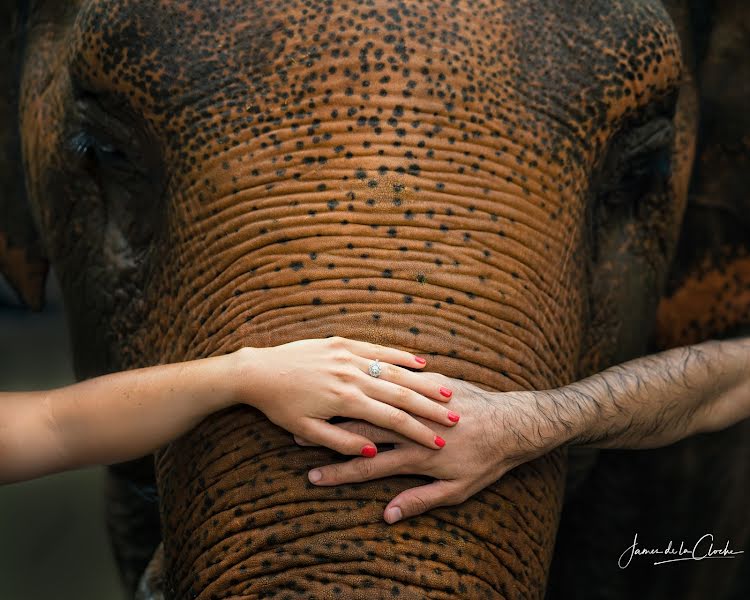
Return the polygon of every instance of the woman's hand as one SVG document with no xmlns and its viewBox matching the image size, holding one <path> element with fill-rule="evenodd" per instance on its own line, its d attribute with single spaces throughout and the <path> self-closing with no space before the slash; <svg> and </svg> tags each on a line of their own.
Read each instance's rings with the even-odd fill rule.
<svg viewBox="0 0 750 600">
<path fill-rule="evenodd" d="M 441 424 L 446 431 L 458 422 L 460 416 L 436 401 L 446 402 L 451 396 L 451 391 L 420 373 L 415 373 L 396 365 L 418 368 L 425 366 L 425 360 L 406 352 L 374 344 L 336 337 L 321 339 L 307 339 L 267 348 L 248 348 L 240 350 L 239 401 L 253 405 L 260 410 L 274 423 L 298 436 L 348 455 L 362 455 L 371 459 L 377 452 L 375 441 L 360 433 L 340 428 L 327 422 L 331 417 L 345 417 L 362 420 L 399 433 L 403 439 L 410 439 L 433 451 L 446 445 L 444 440 L 424 422 L 417 420 L 414 415 Z M 374 358 L 380 361 L 382 371 L 378 379 L 368 374 L 368 366 Z M 243 372 L 252 371 L 253 389 L 242 389 Z"/>
<path fill-rule="evenodd" d="M 565 441 L 566 428 L 550 416 L 552 397 L 544 392 L 515 392 L 502 394 L 485 391 L 470 384 L 434 373 L 422 373 L 419 382 L 436 387 L 452 387 L 455 391 L 448 407 L 462 415 L 461 427 L 453 429 L 440 428 L 439 432 L 447 441 L 446 449 L 438 453 L 432 452 L 391 431 L 358 420 L 337 425 L 340 430 L 366 437 L 379 444 L 393 444 L 395 449 L 379 453 L 373 460 L 354 459 L 344 463 L 325 466 L 310 471 L 308 475 L 312 484 L 328 486 L 366 481 L 396 475 L 418 474 L 436 478 L 433 483 L 403 491 L 386 506 L 384 518 L 389 523 L 417 515 L 437 507 L 458 504 L 499 479 L 512 468 L 545 454 Z M 297 436 L 296 441 L 302 445 L 310 445 L 310 440 Z"/>
<path fill-rule="evenodd" d="M 639 358 L 555 390 L 528 392 L 494 393 L 433 373 L 421 374 L 424 384 L 450 386 L 456 391 L 449 407 L 464 415 L 460 429 L 442 431 L 448 443 L 447 449 L 439 453 L 430 453 L 393 433 L 361 423 L 341 424 L 340 428 L 368 436 L 377 443 L 395 444 L 395 450 L 382 453 L 370 462 L 354 460 L 309 471 L 310 481 L 318 485 L 333 485 L 356 482 L 394 475 L 419 474 L 435 477 L 436 481 L 428 485 L 407 490 L 391 501 L 385 510 L 385 520 L 391 523 L 403 518 L 416 515 L 435 507 L 459 503 L 499 478 L 509 470 L 565 444 L 604 448 L 653 448 L 667 445 L 697 433 L 721 430 L 750 417 L 750 338 L 738 338 L 673 349 L 659 354 Z"/>
</svg>

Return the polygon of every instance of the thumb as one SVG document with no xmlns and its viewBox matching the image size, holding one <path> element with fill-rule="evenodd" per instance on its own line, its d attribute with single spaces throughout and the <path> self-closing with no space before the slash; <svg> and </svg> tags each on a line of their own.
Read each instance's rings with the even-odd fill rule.
<svg viewBox="0 0 750 600">
<path fill-rule="evenodd" d="M 429 484 L 406 490 L 397 496 L 389 503 L 384 512 L 384 518 L 387 523 L 392 524 L 403 519 L 419 515 L 436 507 L 461 503 L 461 501 L 452 482 L 441 480 L 437 480 Z"/>
</svg>

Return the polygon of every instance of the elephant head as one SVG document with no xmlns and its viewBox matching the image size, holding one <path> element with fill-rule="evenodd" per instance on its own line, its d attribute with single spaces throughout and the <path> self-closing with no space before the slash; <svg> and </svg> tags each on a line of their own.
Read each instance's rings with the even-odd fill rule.
<svg viewBox="0 0 750 600">
<path fill-rule="evenodd" d="M 64 291 L 79 377 L 314 337 L 343 336 L 393 346 L 430 356 L 428 368 L 492 391 L 554 387 L 645 350 L 683 214 L 692 147 L 678 34 L 659 1 L 377 1 L 199 2 L 184 0 L 38 0 L 24 20 L 18 121 L 30 212 Z M 305 481 L 306 469 L 332 459 L 327 450 L 299 450 L 287 434 L 250 409 L 238 408 L 213 416 L 156 455 L 168 597 L 346 597 L 369 598 L 542 597 L 561 505 L 566 460 L 560 450 L 519 468 L 463 504 L 390 526 L 381 521 L 382 504 L 415 481 L 411 477 L 331 489 L 314 488 Z"/>
</svg>

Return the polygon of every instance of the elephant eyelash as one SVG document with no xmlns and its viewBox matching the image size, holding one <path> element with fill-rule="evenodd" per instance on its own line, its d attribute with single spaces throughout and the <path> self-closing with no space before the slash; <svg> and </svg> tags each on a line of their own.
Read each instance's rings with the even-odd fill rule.
<svg viewBox="0 0 750 600">
<path fill-rule="evenodd" d="M 128 157 L 114 145 L 110 143 L 104 143 L 89 133 L 83 131 L 74 135 L 71 139 L 69 145 L 73 153 L 78 159 L 86 162 L 88 166 L 92 167 L 97 165 L 105 167 L 110 166 L 121 166 L 128 163 Z"/>
<path fill-rule="evenodd" d="M 609 165 L 605 170 L 606 175 L 602 180 L 599 196 L 607 204 L 622 204 L 631 200 L 638 201 L 651 187 L 660 182 L 666 182 L 671 175 L 672 165 L 672 150 L 675 132 L 671 119 L 660 118 L 631 130 L 619 137 L 614 143 L 611 151 L 612 155 L 607 161 Z"/>
<path fill-rule="evenodd" d="M 72 137 L 69 143 L 69 146 L 73 153 L 82 158 L 89 154 L 92 150 L 92 140 L 86 133 L 81 132 Z"/>
</svg>

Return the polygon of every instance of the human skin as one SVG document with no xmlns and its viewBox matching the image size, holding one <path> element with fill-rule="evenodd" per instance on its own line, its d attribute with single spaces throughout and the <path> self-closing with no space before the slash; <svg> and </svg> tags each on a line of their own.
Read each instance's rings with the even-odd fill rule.
<svg viewBox="0 0 750 600">
<path fill-rule="evenodd" d="M 451 391 L 397 365 L 421 369 L 427 361 L 402 351 L 342 338 L 321 340 L 304 340 L 269 348 L 243 348 L 231 354 L 177 364 L 153 367 L 104 376 L 48 392 L 0 393 L 0 485 L 93 464 L 111 464 L 143 457 L 195 427 L 205 416 L 236 404 L 245 404 L 260 410 L 276 425 L 342 453 L 373 457 L 376 449 L 371 439 L 339 429 L 326 421 L 333 417 L 355 417 L 382 424 L 434 449 L 442 448 L 445 441 L 411 415 L 419 415 L 451 427 L 461 418 L 435 401 L 447 401 Z M 375 378 L 366 373 L 370 357 L 389 362 L 388 371 Z"/>
<path fill-rule="evenodd" d="M 60 278 L 73 334 L 77 377 L 226 353 L 245 345 L 260 347 L 301 339 L 340 335 L 428 355 L 431 370 L 494 392 L 554 388 L 643 352 L 678 234 L 692 158 L 692 123 L 685 113 L 679 39 L 659 2 L 596 2 L 591 6 L 537 0 L 406 4 L 382 0 L 365 9 L 354 3 L 216 3 L 83 0 L 72 4 L 45 2 L 31 20 L 23 55 L 19 127 L 30 208 L 47 254 Z M 352 489 L 315 488 L 299 476 L 326 457 L 324 450 L 296 448 L 291 437 L 250 408 L 235 409 L 214 415 L 155 455 L 161 525 L 137 554 L 130 519 L 121 519 L 114 546 L 137 558 L 125 567 L 129 583 L 163 531 L 166 575 L 173 596 L 252 595 L 303 588 L 309 595 L 333 594 L 332 587 L 370 596 L 452 597 L 466 589 L 477 595 L 543 596 L 563 494 L 565 458 L 557 451 L 519 468 L 454 511 L 439 511 L 403 529 L 381 523 L 382 503 L 413 482 L 394 479 Z M 155 509 L 131 493 L 133 480 L 152 482 L 146 462 L 111 469 L 134 514 Z M 471 553 L 443 540 L 445 530 L 466 538 Z M 311 551 L 324 538 L 329 545 L 317 559 Z M 395 553 L 384 536 L 397 536 Z"/>
<path fill-rule="evenodd" d="M 387 504 L 383 518 L 390 523 L 420 514 L 437 507 L 458 504 L 515 467 L 561 446 L 637 449 L 662 447 L 699 433 L 719 431 L 750 417 L 750 337 L 735 340 L 715 341 L 676 349 L 631 361 L 555 390 L 500 394 L 458 389 L 449 406 L 466 414 L 460 430 L 444 433 L 450 445 L 444 453 L 433 454 L 391 431 L 360 422 L 352 422 L 336 425 L 342 429 L 362 435 L 381 444 L 394 444 L 394 449 L 381 453 L 371 461 L 360 459 L 313 469 L 308 475 L 312 484 L 328 486 L 359 482 L 397 475 L 423 475 L 436 479 L 432 483 L 403 491 Z M 446 379 L 438 375 L 426 374 L 436 385 L 445 384 Z M 296 441 L 302 445 L 310 445 L 297 435 Z"/>
</svg>

